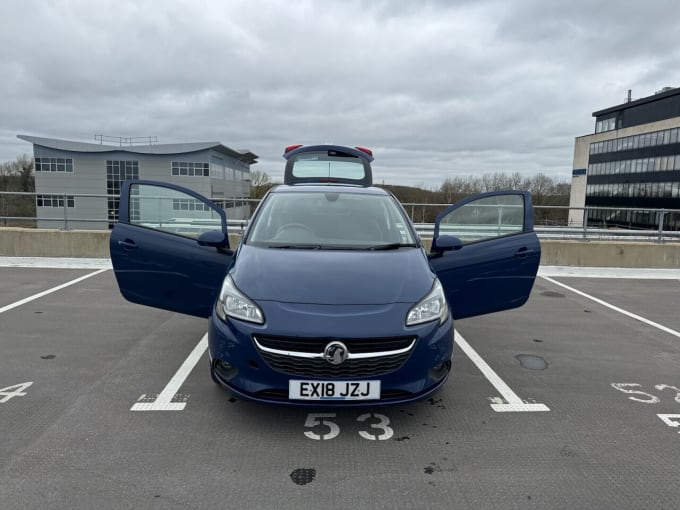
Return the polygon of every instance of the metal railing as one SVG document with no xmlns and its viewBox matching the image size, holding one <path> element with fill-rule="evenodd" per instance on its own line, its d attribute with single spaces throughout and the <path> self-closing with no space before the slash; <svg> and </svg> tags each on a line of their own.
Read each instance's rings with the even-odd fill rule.
<svg viewBox="0 0 680 510">
<path fill-rule="evenodd" d="M 542 206 L 535 205 L 535 230 L 540 238 L 547 239 L 580 240 L 612 240 L 631 241 L 680 242 L 680 209 L 657 209 L 594 207 Z M 99 225 L 103 230 L 116 221 L 117 216 L 108 214 L 109 200 L 119 200 L 119 195 L 99 194 L 12 192 L 0 192 L 0 226 L 14 226 L 37 227 L 38 223 L 49 224 L 51 228 L 66 230 Z M 435 226 L 431 221 L 418 221 L 426 217 L 431 219 L 450 205 L 443 204 L 402 203 L 421 237 L 431 237 Z M 610 218 L 620 217 L 626 213 L 642 213 L 655 216 L 654 227 L 641 228 L 618 221 L 595 220 L 589 219 L 594 211 L 605 211 L 604 215 Z M 252 212 L 260 199 L 219 197 L 212 200 L 227 211 L 238 209 Z M 102 205 L 97 209 L 107 212 L 98 217 L 76 216 L 79 200 L 102 200 Z M 248 219 L 228 219 L 229 232 L 242 232 L 247 225 Z M 57 200 L 58 207 L 36 207 L 37 196 L 48 196 Z M 578 211 L 579 221 L 570 223 L 569 219 L 571 211 Z M 68 207 L 69 198 L 74 198 L 76 207 Z"/>
</svg>

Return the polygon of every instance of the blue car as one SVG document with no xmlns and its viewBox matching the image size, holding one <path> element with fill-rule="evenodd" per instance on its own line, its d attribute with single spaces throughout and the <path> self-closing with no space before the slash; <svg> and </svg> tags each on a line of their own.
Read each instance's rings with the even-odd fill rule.
<svg viewBox="0 0 680 510">
<path fill-rule="evenodd" d="M 125 181 L 121 192 L 119 221 L 111 233 L 110 250 L 118 285 L 124 297 L 132 302 L 209 319 L 209 353 L 211 378 L 239 398 L 269 403 L 323 406 L 357 406 L 405 403 L 428 397 L 445 383 L 452 367 L 454 320 L 522 306 L 530 295 L 540 259 L 540 246 L 533 228 L 533 212 L 529 193 L 522 191 L 493 192 L 470 197 L 449 207 L 436 218 L 431 250 L 427 252 L 407 214 L 392 194 L 372 185 L 371 153 L 370 149 L 320 145 L 287 147 L 284 183 L 271 189 L 258 206 L 236 249 L 230 247 L 225 211 L 206 197 L 173 184 L 140 180 Z"/>
</svg>

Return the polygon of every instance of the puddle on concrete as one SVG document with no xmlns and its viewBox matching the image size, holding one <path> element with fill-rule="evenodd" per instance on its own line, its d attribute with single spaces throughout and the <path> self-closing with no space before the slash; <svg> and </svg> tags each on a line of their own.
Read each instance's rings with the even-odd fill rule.
<svg viewBox="0 0 680 510">
<path fill-rule="evenodd" d="M 515 357 L 519 362 L 522 367 L 527 369 L 534 370 L 543 370 L 547 368 L 548 364 L 545 359 L 539 356 L 533 355 L 520 354 L 515 356 Z"/>
<path fill-rule="evenodd" d="M 299 468 L 290 473 L 290 477 L 295 484 L 300 485 L 305 485 L 312 482 L 316 476 L 316 470 L 313 468 Z"/>
</svg>

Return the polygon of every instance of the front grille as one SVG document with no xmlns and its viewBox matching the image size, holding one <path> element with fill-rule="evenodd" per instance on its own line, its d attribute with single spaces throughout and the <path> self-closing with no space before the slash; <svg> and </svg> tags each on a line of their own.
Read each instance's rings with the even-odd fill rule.
<svg viewBox="0 0 680 510">
<path fill-rule="evenodd" d="M 322 353 L 327 344 L 335 340 L 340 341 L 346 345 L 350 352 L 357 354 L 360 353 L 381 352 L 397 350 L 406 348 L 414 341 L 413 337 L 362 338 L 353 339 L 335 338 L 309 338 L 266 336 L 261 336 L 257 335 L 256 339 L 259 344 L 268 348 L 284 351 L 310 353 Z"/>
<path fill-rule="evenodd" d="M 414 337 L 355 339 L 337 339 L 347 346 L 349 353 L 356 355 L 361 354 L 361 358 L 351 358 L 338 365 L 332 365 L 323 358 L 323 352 L 327 344 L 335 339 L 320 338 L 262 337 L 256 336 L 254 345 L 266 363 L 273 369 L 289 375 L 322 378 L 348 378 L 380 376 L 394 371 L 401 367 L 408 358 L 415 344 Z M 266 349 L 272 349 L 279 352 L 271 352 Z"/>
</svg>

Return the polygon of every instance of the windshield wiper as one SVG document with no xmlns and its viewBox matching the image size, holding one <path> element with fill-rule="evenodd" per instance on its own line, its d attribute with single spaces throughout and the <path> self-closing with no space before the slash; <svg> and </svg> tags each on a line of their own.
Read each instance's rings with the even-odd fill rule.
<svg viewBox="0 0 680 510">
<path fill-rule="evenodd" d="M 379 250 L 394 250 L 403 247 L 416 247 L 416 244 L 393 243 L 384 244 L 371 246 L 364 248 L 366 250 L 378 251 Z"/>
<path fill-rule="evenodd" d="M 322 249 L 322 245 L 310 244 L 298 244 L 276 245 L 273 244 L 268 246 L 269 248 L 282 249 L 302 249 L 317 250 Z"/>
</svg>

